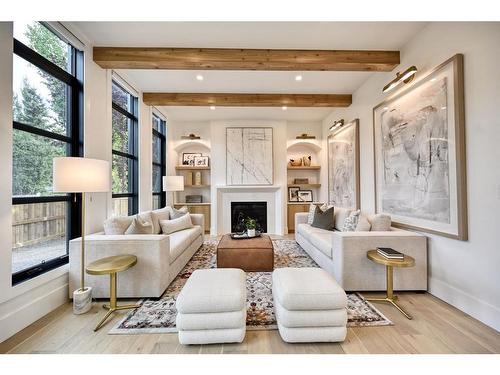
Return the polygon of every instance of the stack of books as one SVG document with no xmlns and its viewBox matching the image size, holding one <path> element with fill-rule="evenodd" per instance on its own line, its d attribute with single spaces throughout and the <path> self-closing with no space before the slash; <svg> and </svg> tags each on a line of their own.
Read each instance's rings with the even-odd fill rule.
<svg viewBox="0 0 500 375">
<path fill-rule="evenodd" d="M 377 247 L 377 252 L 382 256 L 387 259 L 394 260 L 399 260 L 403 261 L 404 259 L 404 254 L 397 251 L 391 248 L 383 247 Z"/>
</svg>

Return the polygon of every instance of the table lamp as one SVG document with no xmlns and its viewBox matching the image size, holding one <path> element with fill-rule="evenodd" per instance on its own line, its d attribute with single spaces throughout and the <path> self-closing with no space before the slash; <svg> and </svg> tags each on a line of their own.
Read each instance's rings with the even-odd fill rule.
<svg viewBox="0 0 500 375">
<path fill-rule="evenodd" d="M 184 189 L 184 177 L 182 176 L 163 176 L 163 191 L 170 192 L 172 192 L 172 206 L 174 203 L 174 192 L 179 191 L 183 191 Z"/>
<path fill-rule="evenodd" d="M 57 157 L 53 159 L 53 192 L 62 193 L 82 193 L 81 226 L 81 281 L 80 288 L 73 292 L 73 312 L 76 314 L 82 314 L 87 312 L 91 309 L 92 295 L 92 287 L 85 287 L 85 194 L 88 192 L 110 192 L 110 173 L 109 162 L 102 160 L 78 157 Z"/>
</svg>

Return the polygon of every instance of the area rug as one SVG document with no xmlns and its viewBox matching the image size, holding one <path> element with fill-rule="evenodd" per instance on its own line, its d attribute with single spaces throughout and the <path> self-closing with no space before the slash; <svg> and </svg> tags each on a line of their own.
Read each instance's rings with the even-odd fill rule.
<svg viewBox="0 0 500 375">
<path fill-rule="evenodd" d="M 131 312 L 115 326 L 108 334 L 133 334 L 177 332 L 175 322 L 177 312 L 175 306 L 176 298 L 192 272 L 197 269 L 216 268 L 216 254 L 217 240 L 207 240 L 174 280 L 160 299 L 147 299 L 140 302 L 141 306 Z M 247 277 L 247 330 L 272 329 L 277 329 L 272 294 L 272 272 L 248 272 Z M 348 303 L 347 307 L 348 315 L 348 327 L 362 327 L 392 325 L 391 321 L 360 295 L 356 293 L 347 293 Z M 275 255 L 275 268 L 292 267 L 319 267 L 295 241 L 291 240 L 273 240 Z"/>
</svg>

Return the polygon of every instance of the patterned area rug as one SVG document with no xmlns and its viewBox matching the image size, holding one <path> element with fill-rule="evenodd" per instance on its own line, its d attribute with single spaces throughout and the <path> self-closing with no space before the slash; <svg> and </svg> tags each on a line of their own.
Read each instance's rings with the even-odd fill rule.
<svg viewBox="0 0 500 375">
<path fill-rule="evenodd" d="M 210 240 L 205 242 L 167 289 L 163 296 L 159 299 L 149 299 L 142 301 L 141 307 L 132 311 L 111 330 L 108 334 L 125 334 L 162 333 L 177 332 L 175 324 L 176 313 L 175 302 L 179 293 L 192 272 L 197 269 L 210 268 L 216 268 L 216 240 Z M 272 292 L 272 272 L 249 272 L 247 276 L 247 330 L 270 329 L 277 329 L 274 311 Z M 356 293 L 348 293 L 348 327 L 393 325 L 391 321 L 360 295 Z M 275 254 L 275 268 L 290 267 L 319 267 L 294 240 L 275 240 L 273 242 Z"/>
</svg>

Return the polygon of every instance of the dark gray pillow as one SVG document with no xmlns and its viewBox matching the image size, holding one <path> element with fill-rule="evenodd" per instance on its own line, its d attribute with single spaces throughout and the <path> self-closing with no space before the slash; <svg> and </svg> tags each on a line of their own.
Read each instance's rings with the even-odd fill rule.
<svg viewBox="0 0 500 375">
<path fill-rule="evenodd" d="M 334 207 L 331 207 L 324 211 L 323 211 L 317 206 L 314 213 L 314 217 L 311 226 L 322 229 L 329 230 L 333 231 L 334 227 Z"/>
</svg>

